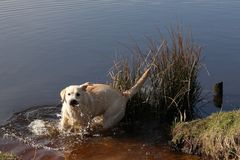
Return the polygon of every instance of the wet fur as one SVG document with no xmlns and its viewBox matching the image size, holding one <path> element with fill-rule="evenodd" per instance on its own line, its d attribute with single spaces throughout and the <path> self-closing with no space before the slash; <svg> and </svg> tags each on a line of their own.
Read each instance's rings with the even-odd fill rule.
<svg viewBox="0 0 240 160">
<path fill-rule="evenodd" d="M 131 97 L 138 92 L 146 80 L 149 74 L 150 70 L 149 68 L 137 82 L 132 88 L 124 92 L 121 92 L 115 89 L 108 85 L 104 84 L 94 84 L 87 82 L 81 85 L 74 85 L 67 87 L 61 91 L 60 96 L 61 94 L 62 101 L 61 120 L 60 125 L 62 129 L 66 129 L 71 128 L 74 126 L 78 126 L 80 127 L 88 125 L 92 118 L 97 117 L 95 116 L 103 115 L 103 129 L 107 129 L 113 126 L 119 122 L 123 118 L 125 114 L 126 104 Z M 80 104 L 76 106 L 70 106 L 71 100 L 75 100 Z M 76 96 L 78 92 L 80 95 Z"/>
</svg>

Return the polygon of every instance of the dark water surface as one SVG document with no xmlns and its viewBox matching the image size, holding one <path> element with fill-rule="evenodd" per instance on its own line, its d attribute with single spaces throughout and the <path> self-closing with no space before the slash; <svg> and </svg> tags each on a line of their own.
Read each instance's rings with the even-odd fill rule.
<svg viewBox="0 0 240 160">
<path fill-rule="evenodd" d="M 97 0 L 93 1 L 85 0 L 67 0 L 69 1 L 43 0 L 39 1 L 35 0 L 0 0 L 0 7 L 0 121 L 4 120 L 14 112 L 19 111 L 30 106 L 44 104 L 55 103 L 59 101 L 59 91 L 65 86 L 72 84 L 79 84 L 86 81 L 99 82 L 106 82 L 107 78 L 107 73 L 112 64 L 113 59 L 125 49 L 120 43 L 125 43 L 131 47 L 133 43 L 131 36 L 144 47 L 146 40 L 144 36 L 148 35 L 153 37 L 159 37 L 156 31 L 158 27 L 164 32 L 166 27 L 179 22 L 183 24 L 183 28 L 192 30 L 195 41 L 204 46 L 204 64 L 206 64 L 211 76 L 208 76 L 205 71 L 202 80 L 206 92 L 211 91 L 211 85 L 218 81 L 224 81 L 225 103 L 224 108 L 232 107 L 240 104 L 239 84 L 240 80 L 240 75 L 238 71 L 240 67 L 240 1 L 236 0 L 124 0 Z M 124 52 L 125 55 L 129 54 Z"/>
<path fill-rule="evenodd" d="M 146 40 L 145 35 L 158 38 L 157 27 L 165 33 L 165 27 L 178 23 L 182 24 L 184 29 L 191 29 L 193 33 L 193 37 L 195 41 L 203 46 L 204 52 L 203 62 L 207 67 L 210 74 L 209 76 L 205 70 L 201 77 L 201 81 L 204 87 L 204 93 L 211 93 L 212 86 L 215 82 L 224 81 L 224 110 L 232 109 L 240 105 L 240 94 L 239 90 L 240 80 L 239 68 L 240 69 L 240 0 L 120 0 L 70 0 L 66 1 L 62 0 L 0 0 L 0 7 L 0 123 L 2 123 L 15 112 L 21 111 L 35 105 L 55 104 L 60 101 L 59 93 L 62 88 L 70 84 L 79 84 L 86 81 L 99 82 L 103 83 L 107 81 L 107 73 L 113 61 L 120 53 L 126 56 L 129 55 L 122 43 L 126 44 L 131 47 L 134 43 L 132 36 L 144 49 Z M 217 111 L 210 103 L 211 108 L 205 110 L 212 111 Z M 118 143 L 124 143 L 124 141 L 117 142 L 114 139 L 113 145 L 118 145 Z M 172 153 L 167 156 L 177 156 Z"/>
</svg>

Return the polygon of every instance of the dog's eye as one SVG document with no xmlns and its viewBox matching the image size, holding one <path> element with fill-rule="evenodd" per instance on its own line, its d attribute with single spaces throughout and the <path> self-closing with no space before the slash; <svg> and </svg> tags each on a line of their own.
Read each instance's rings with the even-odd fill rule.
<svg viewBox="0 0 240 160">
<path fill-rule="evenodd" d="M 80 93 L 76 93 L 76 96 L 79 97 L 80 95 Z"/>
<path fill-rule="evenodd" d="M 68 93 L 69 96 L 72 94 Z"/>
</svg>

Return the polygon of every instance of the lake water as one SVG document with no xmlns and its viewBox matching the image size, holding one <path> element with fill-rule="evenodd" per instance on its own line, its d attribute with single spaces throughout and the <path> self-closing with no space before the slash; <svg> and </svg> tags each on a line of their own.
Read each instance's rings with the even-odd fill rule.
<svg viewBox="0 0 240 160">
<path fill-rule="evenodd" d="M 99 82 L 107 82 L 107 73 L 112 64 L 113 60 L 127 48 L 123 44 L 133 47 L 133 39 L 139 43 L 143 48 L 146 41 L 145 36 L 158 37 L 157 29 L 161 29 L 164 34 L 166 31 L 166 27 L 180 23 L 185 30 L 191 29 L 193 33 L 193 37 L 196 42 L 203 46 L 204 52 L 203 62 L 207 67 L 210 73 L 209 77 L 205 71 L 201 79 L 205 91 L 210 92 L 214 83 L 220 81 L 224 81 L 224 87 L 225 101 L 224 108 L 229 108 L 240 104 L 240 94 L 239 90 L 240 80 L 240 74 L 237 73 L 240 68 L 240 1 L 236 0 L 120 0 L 67 0 L 69 1 L 43 0 L 39 1 L 35 0 L 30 1 L 26 0 L 2 0 L 0 3 L 0 100 L 1 104 L 0 109 L 0 121 L 4 120 L 16 111 L 20 111 L 30 106 L 37 105 L 59 103 L 59 93 L 62 88 L 70 84 L 79 84 L 86 81 Z M 130 53 L 124 52 L 124 56 Z"/>
<path fill-rule="evenodd" d="M 115 58 L 122 54 L 125 56 L 131 55 L 126 50 L 125 45 L 132 47 L 136 41 L 144 48 L 147 41 L 145 36 L 149 36 L 153 38 L 158 38 L 158 28 L 164 33 L 166 33 L 166 28 L 175 24 L 181 24 L 185 30 L 191 29 L 195 41 L 202 46 L 204 51 L 203 62 L 210 74 L 208 75 L 204 68 L 200 79 L 204 88 L 204 93 L 209 94 L 208 98 L 211 99 L 211 95 L 212 85 L 219 81 L 224 81 L 224 109 L 228 110 L 240 106 L 240 75 L 238 69 L 240 69 L 240 0 L 120 0 L 70 0 L 66 1 L 62 0 L 43 0 L 39 1 L 35 0 L 0 0 L 0 103 L 0 121 L 1 123 L 14 113 L 36 105 L 55 104 L 60 102 L 59 93 L 63 87 L 72 84 L 80 84 L 86 81 L 97 82 L 107 82 L 107 73 Z M 212 104 L 208 104 L 208 111 L 216 111 Z"/>
</svg>

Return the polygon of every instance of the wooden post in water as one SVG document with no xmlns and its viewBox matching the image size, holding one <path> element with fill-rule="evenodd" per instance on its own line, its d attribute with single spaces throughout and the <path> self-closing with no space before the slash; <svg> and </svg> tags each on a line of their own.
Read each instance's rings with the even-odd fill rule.
<svg viewBox="0 0 240 160">
<path fill-rule="evenodd" d="M 222 108 L 223 102 L 223 82 L 220 82 L 215 84 L 213 89 L 214 93 L 213 100 L 215 106 L 219 108 Z"/>
</svg>

